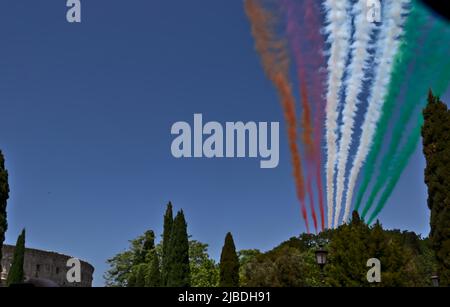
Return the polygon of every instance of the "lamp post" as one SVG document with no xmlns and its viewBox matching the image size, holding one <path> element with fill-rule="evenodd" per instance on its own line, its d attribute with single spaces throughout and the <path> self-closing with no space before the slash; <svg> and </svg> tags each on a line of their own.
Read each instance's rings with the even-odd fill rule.
<svg viewBox="0 0 450 307">
<path fill-rule="evenodd" d="M 439 276 L 437 274 L 433 274 L 431 277 L 433 287 L 439 287 Z"/>
<path fill-rule="evenodd" d="M 326 265 L 327 261 L 327 259 L 328 251 L 324 249 L 322 245 L 320 245 L 318 249 L 315 251 L 316 261 L 317 263 L 320 267 L 321 271 L 321 275 L 322 283 L 324 283 L 324 266 Z"/>
</svg>

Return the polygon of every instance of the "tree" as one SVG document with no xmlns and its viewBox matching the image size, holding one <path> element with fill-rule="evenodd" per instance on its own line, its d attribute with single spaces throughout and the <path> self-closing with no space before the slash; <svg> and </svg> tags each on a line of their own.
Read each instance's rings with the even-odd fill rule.
<svg viewBox="0 0 450 307">
<path fill-rule="evenodd" d="M 366 274 L 367 273 L 366 264 L 368 259 L 373 258 L 368 249 L 369 235 L 370 231 L 368 226 L 361 220 L 357 212 L 353 212 L 352 219 L 349 224 L 344 224 L 332 232 L 330 239 L 330 243 L 328 247 L 329 253 L 329 262 L 325 268 L 326 284 L 333 286 L 355 287 L 356 286 L 367 285 Z"/>
<path fill-rule="evenodd" d="M 5 235 L 7 228 L 7 213 L 6 209 L 7 205 L 7 201 L 9 197 L 8 173 L 5 167 L 5 160 L 1 150 L 0 151 L 0 272 L 2 272 L 1 262 L 2 258 L 2 253 L 3 243 L 5 239 Z"/>
<path fill-rule="evenodd" d="M 240 286 L 247 287 L 293 287 L 316 286 L 320 285 L 320 273 L 319 268 L 315 261 L 314 249 L 303 251 L 301 249 L 302 242 L 297 238 L 283 243 L 279 246 L 268 252 L 263 254 L 256 251 L 251 251 L 241 258 L 241 273 Z M 292 244 L 296 239 L 298 244 Z"/>
<path fill-rule="evenodd" d="M 149 265 L 147 275 L 145 281 L 145 286 L 148 287 L 160 287 L 162 286 L 160 269 L 159 258 L 155 250 L 153 250 L 149 255 Z"/>
<path fill-rule="evenodd" d="M 434 96 L 430 89 L 427 105 L 423 112 L 424 118 L 424 125 L 422 129 L 423 143 L 423 151 L 427 162 L 425 172 L 425 182 L 428 187 L 428 206 L 431 211 L 430 225 L 431 227 L 430 237 L 433 248 L 436 254 L 436 258 L 438 263 L 438 274 L 440 277 L 440 282 L 442 286 L 450 286 L 450 182 L 450 112 L 447 107 L 439 98 Z"/>
<path fill-rule="evenodd" d="M 146 278 L 148 270 L 148 265 L 144 263 L 140 263 L 132 268 L 132 272 L 130 277 L 130 281 L 127 286 L 130 287 L 145 287 L 146 285 Z"/>
<path fill-rule="evenodd" d="M 172 205 L 169 201 L 164 217 L 163 233 L 162 252 L 162 259 L 161 270 L 162 284 L 163 286 L 167 285 L 168 271 L 168 264 L 167 264 L 169 252 L 169 247 L 171 236 L 173 224 L 173 218 Z"/>
<path fill-rule="evenodd" d="M 119 287 L 134 286 L 136 277 L 137 270 L 135 269 L 139 264 L 146 263 L 146 254 L 154 248 L 154 232 L 150 230 L 145 232 L 145 234 L 138 237 L 136 239 L 130 240 L 130 246 L 127 251 L 122 252 L 107 260 L 107 264 L 111 267 L 104 275 L 106 286 L 111 287 Z"/>
<path fill-rule="evenodd" d="M 147 262 L 146 261 L 147 256 L 155 247 L 154 241 L 155 239 L 155 235 L 153 231 L 151 230 L 147 230 L 141 238 L 139 242 L 139 246 L 136 252 L 135 258 L 134 261 L 134 265 L 136 265 Z"/>
<path fill-rule="evenodd" d="M 235 246 L 233 238 L 231 233 L 227 233 L 221 255 L 220 264 L 220 287 L 239 287 L 239 259 L 237 255 Z"/>
<path fill-rule="evenodd" d="M 23 265 L 24 267 L 25 247 L 25 229 L 23 229 L 17 240 L 14 252 L 13 261 L 7 277 L 7 286 L 14 284 L 22 283 L 24 280 L 24 270 Z"/>
<path fill-rule="evenodd" d="M 180 210 L 174 220 L 171 234 L 169 247 L 167 260 L 166 264 L 167 268 L 167 287 L 190 287 L 190 280 L 189 248 L 187 226 L 183 211 Z"/>
<path fill-rule="evenodd" d="M 105 284 L 108 287 L 126 287 L 130 283 L 130 279 L 133 265 L 133 260 L 134 256 L 132 251 L 128 250 L 121 253 L 119 253 L 113 257 L 107 260 L 107 263 L 111 268 L 104 274 Z"/>
<path fill-rule="evenodd" d="M 190 261 L 191 283 L 191 287 L 217 287 L 219 279 L 219 272 L 218 267 L 213 259 L 210 258 L 207 252 L 208 245 L 192 239 L 189 243 L 189 257 Z"/>
</svg>

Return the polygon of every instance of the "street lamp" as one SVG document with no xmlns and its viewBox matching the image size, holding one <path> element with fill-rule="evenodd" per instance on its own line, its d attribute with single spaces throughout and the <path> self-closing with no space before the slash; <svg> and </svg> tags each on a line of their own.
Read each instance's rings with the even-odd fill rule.
<svg viewBox="0 0 450 307">
<path fill-rule="evenodd" d="M 439 276 L 437 274 L 433 274 L 431 277 L 433 287 L 439 287 Z"/>
<path fill-rule="evenodd" d="M 327 252 L 323 247 L 324 246 L 320 246 L 318 247 L 320 248 L 315 251 L 316 261 L 320 267 L 322 271 L 327 261 L 328 250 Z"/>
<path fill-rule="evenodd" d="M 316 261 L 319 266 L 320 266 L 321 276 L 321 281 L 323 285 L 325 283 L 324 276 L 324 266 L 326 265 L 327 259 L 328 251 L 324 249 L 322 245 L 319 245 L 319 248 L 315 251 Z"/>
</svg>

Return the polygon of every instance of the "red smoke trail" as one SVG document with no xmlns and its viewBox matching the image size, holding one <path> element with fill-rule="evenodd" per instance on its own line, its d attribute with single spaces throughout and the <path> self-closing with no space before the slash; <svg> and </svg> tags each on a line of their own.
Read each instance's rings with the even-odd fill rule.
<svg viewBox="0 0 450 307">
<path fill-rule="evenodd" d="M 266 10 L 259 5 L 257 0 L 245 0 L 245 9 L 252 26 L 252 32 L 256 45 L 256 49 L 261 56 L 264 69 L 268 77 L 273 83 L 279 94 L 285 117 L 287 123 L 289 144 L 292 158 L 293 170 L 296 186 L 296 193 L 301 205 L 301 209 L 307 232 L 309 233 L 309 226 L 307 213 L 305 205 L 305 191 L 302 167 L 299 151 L 297 144 L 297 119 L 296 114 L 295 101 L 288 75 L 289 71 L 289 61 L 288 54 L 284 42 L 276 39 L 272 29 L 274 23 L 273 16 Z"/>
<path fill-rule="evenodd" d="M 325 57 L 323 52 L 325 43 L 324 38 L 321 33 L 322 23 L 320 19 L 319 3 L 314 0 L 306 0 L 302 2 L 304 8 L 305 20 L 304 26 L 307 34 L 308 47 L 305 57 L 305 62 L 309 63 L 309 70 L 312 72 L 311 77 L 311 95 L 315 104 L 314 127 L 315 152 L 314 154 L 316 166 L 316 181 L 318 192 L 322 231 L 325 227 L 325 216 L 323 192 L 323 182 L 321 170 L 323 158 L 322 147 L 322 143 L 324 132 L 324 128 L 325 110 L 326 104 L 324 96 L 326 80 L 325 66 L 326 62 Z"/>
<path fill-rule="evenodd" d="M 323 97 L 325 79 L 325 75 L 321 69 L 325 64 L 325 60 L 323 54 L 324 40 L 320 33 L 321 26 L 318 9 L 314 0 L 306 0 L 299 3 L 294 0 L 286 0 L 282 3 L 286 6 L 288 23 L 287 31 L 294 53 L 297 64 L 298 77 L 300 84 L 300 91 L 302 100 L 303 116 L 303 140 L 306 146 L 307 159 L 308 163 L 308 181 L 315 177 L 316 181 L 319 203 L 322 231 L 325 228 L 323 190 L 322 175 L 321 177 L 322 154 L 321 146 L 322 142 L 325 101 Z M 311 115 L 311 107 L 310 96 L 315 104 L 314 122 L 312 122 Z M 314 219 L 315 217 L 314 200 L 311 188 L 310 198 L 311 200 L 311 210 Z M 309 75 L 305 72 L 309 70 Z"/>
<path fill-rule="evenodd" d="M 314 175 L 313 169 L 314 163 L 314 153 L 315 153 L 313 137 L 313 131 L 311 115 L 311 107 L 309 99 L 306 75 L 303 51 L 301 47 L 301 31 L 295 15 L 295 3 L 289 0 L 284 2 L 287 9 L 287 17 L 288 21 L 287 28 L 287 33 L 290 40 L 293 51 L 294 57 L 296 61 L 302 108 L 302 138 L 305 146 L 307 170 L 307 189 L 310 206 L 316 233 L 317 233 L 317 218 L 314 203 L 314 194 L 312 188 L 312 179 Z"/>
<path fill-rule="evenodd" d="M 316 235 L 318 231 L 317 218 L 314 206 L 314 195 L 312 187 L 312 177 L 314 177 L 310 174 L 308 174 L 307 181 L 307 190 L 310 201 L 311 211 L 313 219 L 315 229 L 316 233 Z"/>
</svg>

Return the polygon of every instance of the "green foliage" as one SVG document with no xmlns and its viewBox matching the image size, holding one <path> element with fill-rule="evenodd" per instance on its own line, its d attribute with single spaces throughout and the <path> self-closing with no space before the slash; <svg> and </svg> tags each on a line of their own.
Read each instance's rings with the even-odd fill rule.
<svg viewBox="0 0 450 307">
<path fill-rule="evenodd" d="M 9 197 L 8 173 L 5 167 L 5 160 L 1 150 L 0 151 L 0 272 L 2 272 L 1 262 L 2 258 L 2 251 L 3 243 L 5 239 L 5 234 L 8 226 L 7 221 L 7 210 L 6 212 L 7 201 Z"/>
<path fill-rule="evenodd" d="M 119 287 L 134 286 L 137 272 L 137 268 L 136 267 L 147 262 L 145 254 L 151 252 L 154 248 L 154 235 L 153 231 L 148 231 L 143 235 L 130 241 L 130 246 L 128 250 L 122 252 L 107 260 L 107 264 L 111 267 L 104 275 L 106 286 L 111 287 Z"/>
<path fill-rule="evenodd" d="M 185 220 L 183 211 L 179 211 L 174 220 L 170 239 L 167 262 L 167 282 L 166 286 L 171 287 L 190 287 L 190 281 L 189 246 L 187 231 L 187 225 Z"/>
<path fill-rule="evenodd" d="M 367 260 L 373 257 L 367 247 L 370 241 L 369 235 L 370 231 L 368 226 L 363 223 L 355 211 L 351 223 L 342 225 L 331 234 L 330 243 L 328 247 L 329 251 L 329 263 L 326 267 L 327 284 L 334 286 L 347 286 L 352 287 L 365 284 L 366 280 L 366 274 L 367 270 L 366 265 Z"/>
<path fill-rule="evenodd" d="M 318 285 L 320 282 L 320 273 L 315 261 L 313 250 L 301 251 L 299 247 L 303 242 L 296 238 L 283 243 L 278 247 L 264 254 L 262 253 L 253 251 L 249 253 L 245 252 L 245 256 L 241 256 L 241 269 L 240 280 L 241 286 L 248 287 L 297 287 Z"/>
<path fill-rule="evenodd" d="M 140 264 L 135 265 L 132 270 L 131 282 L 128 285 L 128 287 L 145 287 L 146 285 L 146 278 L 148 271 L 148 264 L 144 263 L 140 263 Z"/>
<path fill-rule="evenodd" d="M 161 287 L 162 285 L 161 275 L 160 268 L 159 258 L 156 252 L 156 250 L 154 250 L 149 254 L 148 258 L 149 256 L 148 262 L 149 262 L 147 274 L 145 278 L 145 286 L 148 287 Z"/>
<path fill-rule="evenodd" d="M 164 286 L 167 284 L 168 272 L 168 263 L 169 247 L 172 230 L 173 224 L 173 216 L 172 205 L 169 201 L 164 217 L 163 233 L 162 252 L 162 265 L 161 269 L 162 283 Z"/>
<path fill-rule="evenodd" d="M 239 259 L 237 255 L 233 238 L 231 233 L 227 233 L 221 255 L 220 264 L 220 287 L 239 287 Z"/>
<path fill-rule="evenodd" d="M 8 274 L 7 279 L 7 286 L 14 284 L 22 283 L 24 280 L 24 268 L 25 246 L 25 228 L 19 236 L 15 248 L 13 262 Z"/>
<path fill-rule="evenodd" d="M 107 260 L 107 263 L 111 268 L 104 274 L 105 284 L 108 287 L 126 287 L 129 283 L 131 276 L 132 269 L 134 256 L 132 251 L 128 250 L 118 254 L 111 258 Z"/>
<path fill-rule="evenodd" d="M 411 286 L 420 287 L 430 285 L 430 268 L 425 268 L 426 262 L 418 256 L 426 254 L 422 249 L 421 238 L 411 232 L 389 231 L 383 230 L 382 226 L 378 221 L 372 228 L 363 223 L 355 211 L 351 223 L 340 227 L 331 234 L 329 248 L 330 254 L 329 263 L 326 267 L 326 284 L 333 286 L 354 286 L 359 287 L 364 286 L 403 287 Z M 369 258 L 376 258 L 380 260 L 382 281 L 378 284 L 369 284 L 366 278 L 368 269 L 366 265 Z"/>
<path fill-rule="evenodd" d="M 217 287 L 219 279 L 219 269 L 214 260 L 210 258 L 207 252 L 208 245 L 194 240 L 190 240 L 189 243 L 190 272 L 191 272 L 191 287 Z"/>
<path fill-rule="evenodd" d="M 113 287 L 157 287 L 161 286 L 161 280 L 159 262 L 159 257 L 157 253 L 157 247 L 149 243 L 148 238 L 152 238 L 149 235 L 153 234 L 153 231 L 147 231 L 145 234 L 133 240 L 131 240 L 130 249 L 118 254 L 107 261 L 111 268 L 105 275 L 106 286 Z M 142 258 L 142 252 L 147 248 L 152 248 L 146 252 L 146 256 Z M 141 261 L 137 261 L 139 258 Z"/>
<path fill-rule="evenodd" d="M 154 250 L 155 246 L 154 242 L 155 238 L 155 233 L 151 230 L 147 231 L 146 231 L 142 237 L 140 237 L 139 243 L 136 250 L 136 256 L 135 254 L 134 264 L 137 265 L 146 262 L 146 258 L 151 251 Z"/>
<path fill-rule="evenodd" d="M 388 287 L 398 286 L 413 287 L 430 286 L 430 277 L 434 266 L 433 253 L 430 249 L 428 239 L 424 240 L 412 232 L 401 232 L 397 230 L 383 230 L 382 225 L 377 222 L 372 228 L 365 224 L 355 212 L 351 223 L 332 230 L 328 230 L 318 235 L 310 235 L 304 234 L 297 238 L 292 238 L 265 254 L 254 250 L 240 252 L 241 269 L 240 274 L 240 281 L 242 286 L 251 287 L 314 287 L 318 286 L 359 287 L 377 286 Z M 378 258 L 381 262 L 381 274 L 382 280 L 380 284 L 369 284 L 366 277 L 368 272 L 367 261 L 371 258 Z M 315 258 L 315 249 L 320 245 L 324 245 L 329 252 L 327 263 L 324 268 L 323 279 Z"/>
<path fill-rule="evenodd" d="M 167 286 L 162 279 L 162 270 L 161 265 L 165 248 L 168 255 L 166 260 L 168 271 L 172 273 L 171 277 L 179 276 L 177 278 L 184 280 L 184 286 L 186 286 L 190 271 L 190 285 L 194 287 L 214 287 L 218 286 L 219 278 L 219 269 L 214 260 L 210 258 L 207 252 L 208 245 L 194 240 L 188 241 L 187 228 L 182 211 L 177 216 L 176 222 L 172 221 L 172 207 L 169 203 L 165 216 L 165 228 L 171 225 L 172 229 L 169 231 L 165 230 L 166 236 L 159 243 L 155 245 L 155 236 L 153 231 L 148 231 L 143 235 L 131 241 L 128 250 L 118 254 L 107 261 L 110 266 L 110 268 L 104 277 L 107 286 L 114 287 L 158 287 Z M 176 281 L 172 279 L 170 286 L 174 286 Z M 173 240 L 172 244 L 164 244 L 168 241 Z M 167 234 L 173 233 L 173 236 Z M 171 266 L 174 262 L 175 266 Z"/>
<path fill-rule="evenodd" d="M 350 287 L 382 286 L 387 287 L 400 286 L 404 287 L 431 286 L 430 278 L 436 267 L 435 257 L 429 239 L 423 239 L 412 232 L 402 232 L 398 230 L 384 230 L 379 222 L 370 227 L 361 220 L 357 212 L 354 212 L 351 223 L 343 225 L 336 229 L 327 230 L 317 235 L 303 234 L 298 237 L 289 239 L 273 249 L 265 253 L 255 250 L 242 250 L 237 255 L 231 234 L 227 234 L 221 256 L 221 261 L 218 266 L 207 254 L 208 245 L 194 240 L 188 241 L 187 227 L 182 210 L 173 222 L 169 244 L 167 248 L 168 257 L 167 262 L 168 276 L 167 283 L 163 285 L 160 267 L 164 246 L 163 240 L 155 246 L 154 233 L 150 231 L 130 242 L 130 248 L 107 261 L 112 266 L 105 277 L 108 286 L 149 287 L 167 286 L 194 287 L 236 286 L 251 287 L 314 287 L 327 286 Z M 372 257 L 381 260 L 381 284 L 369 284 L 367 280 L 367 261 Z M 329 251 L 328 260 L 323 273 L 316 262 L 315 249 L 321 244 Z"/>
<path fill-rule="evenodd" d="M 428 206 L 431 211 L 431 217 L 430 221 L 431 231 L 430 235 L 432 246 L 435 251 L 438 264 L 438 273 L 440 277 L 440 282 L 442 286 L 450 286 L 450 179 L 450 111 L 444 103 L 430 91 L 428 99 L 428 104 L 423 113 L 425 122 L 422 130 L 423 142 L 423 150 L 427 163 L 425 171 L 425 182 L 428 187 Z"/>
</svg>

